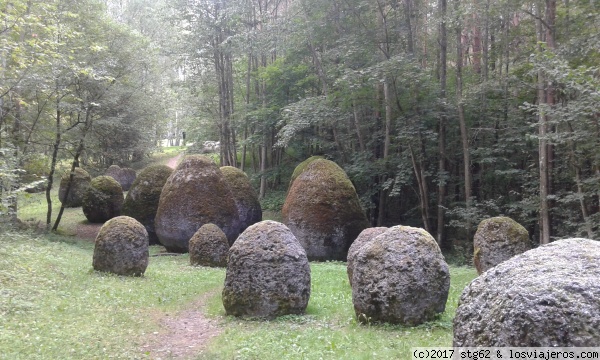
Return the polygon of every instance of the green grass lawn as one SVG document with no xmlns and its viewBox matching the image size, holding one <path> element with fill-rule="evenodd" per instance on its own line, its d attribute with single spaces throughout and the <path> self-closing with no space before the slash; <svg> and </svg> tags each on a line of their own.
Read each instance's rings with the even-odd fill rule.
<svg viewBox="0 0 600 360">
<path fill-rule="evenodd" d="M 473 268 L 451 266 L 451 289 L 445 313 L 434 321 L 415 327 L 406 327 L 376 324 L 360 325 L 355 319 L 345 263 L 337 262 L 311 263 L 312 294 L 304 316 L 286 316 L 272 321 L 242 320 L 226 316 L 220 299 L 226 270 L 189 266 L 189 256 L 152 257 L 144 277 L 130 278 L 98 273 L 92 270 L 93 242 L 73 237 L 78 224 L 87 223 L 80 207 L 66 210 L 58 234 L 0 233 L 0 359 L 131 359 L 150 358 L 141 348 L 148 342 L 148 335 L 161 331 L 159 320 L 162 315 L 189 308 L 203 299 L 205 315 L 216 320 L 223 330 L 197 359 L 409 359 L 411 346 L 452 346 L 452 322 L 460 293 L 477 274 Z M 19 218 L 32 223 L 44 223 L 47 209 L 44 194 L 23 194 L 19 200 Z M 264 211 L 264 218 L 281 221 L 280 214 L 274 207 Z M 54 191 L 53 196 L 53 221 L 60 205 Z M 162 251 L 162 247 L 152 246 L 151 255 Z"/>
</svg>

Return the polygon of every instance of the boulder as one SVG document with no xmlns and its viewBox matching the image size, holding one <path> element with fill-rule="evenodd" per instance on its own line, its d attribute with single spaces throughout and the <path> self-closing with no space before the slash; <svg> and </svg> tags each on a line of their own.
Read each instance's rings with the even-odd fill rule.
<svg viewBox="0 0 600 360">
<path fill-rule="evenodd" d="M 600 242 L 586 239 L 564 239 L 528 251 L 503 262 L 487 271 L 470 283 L 462 292 L 454 321 L 454 346 L 471 347 L 494 347 L 498 346 L 521 347 L 587 347 L 600 345 Z"/>
<path fill-rule="evenodd" d="M 165 165 L 153 165 L 142 170 L 135 180 L 126 196 L 121 214 L 134 218 L 144 225 L 148 233 L 150 245 L 158 244 L 159 242 L 154 223 L 162 188 L 173 171 L 171 168 Z"/>
<path fill-rule="evenodd" d="M 515 221 L 507 217 L 494 217 L 481 221 L 474 236 L 474 264 L 479 274 L 514 256 L 531 249 L 531 244 L 527 230 Z"/>
<path fill-rule="evenodd" d="M 344 171 L 338 165 L 331 161 L 317 158 L 308 163 L 297 176 L 291 185 L 282 209 L 283 221 L 290 229 L 305 249 L 310 260 L 346 260 L 348 250 L 351 244 L 361 231 L 368 227 L 368 222 L 361 207 L 354 187 Z"/>
<path fill-rule="evenodd" d="M 107 176 L 100 176 L 95 178 L 91 181 L 90 185 L 84 194 L 82 208 L 84 214 L 88 220 L 93 223 L 102 223 L 114 217 L 119 216 L 123 205 L 123 192 L 119 183 L 111 177 Z"/>
<path fill-rule="evenodd" d="M 422 229 L 404 226 L 395 226 L 363 245 L 354 258 L 354 265 L 352 279 L 352 297 L 356 315 L 360 322 L 382 322 L 414 326 L 433 319 L 438 314 L 444 312 L 449 291 L 450 281 L 449 269 L 438 245 L 431 235 Z"/>
<path fill-rule="evenodd" d="M 349 280 L 350 284 L 352 284 L 352 278 L 354 262 L 354 259 L 360 248 L 377 236 L 384 233 L 389 229 L 386 227 L 376 227 L 372 228 L 368 228 L 362 231 L 359 235 L 354 241 L 350 247 L 348 251 L 347 262 L 347 273 Z"/>
<path fill-rule="evenodd" d="M 65 207 L 80 207 L 83 203 L 83 197 L 91 182 L 91 177 L 88 172 L 78 167 L 76 167 L 74 171 L 72 182 L 69 191 L 68 196 L 65 198 L 67 186 L 70 178 L 71 172 L 66 172 L 62 175 L 59 190 L 59 199 Z"/>
<path fill-rule="evenodd" d="M 262 221 L 247 228 L 230 248 L 225 282 L 222 294 L 222 301 L 228 315 L 247 317 L 272 318 L 288 314 L 300 314 L 304 313 L 310 297 L 310 269 L 306 253 L 291 231 L 283 224 L 273 221 Z"/>
<path fill-rule="evenodd" d="M 230 247 L 225 233 L 217 226 L 213 224 L 204 224 L 193 236 L 189 241 L 190 265 L 197 265 L 215 267 L 226 267 L 229 248 Z"/>
<path fill-rule="evenodd" d="M 136 178 L 136 173 L 134 169 L 128 168 L 121 168 L 117 165 L 112 165 L 106 170 L 105 175 L 112 177 L 121 185 L 123 191 L 128 191 L 132 185 Z"/>
<path fill-rule="evenodd" d="M 221 171 L 210 158 L 200 155 L 193 155 L 185 157 L 169 177 L 164 186 L 160 198 L 155 220 L 155 229 L 160 242 L 171 252 L 187 252 L 190 239 L 202 225 L 211 223 L 217 225 L 226 235 L 230 244 L 234 242 L 239 233 L 239 215 L 231 192 Z"/>
<path fill-rule="evenodd" d="M 148 243 L 148 235 L 143 225 L 133 218 L 125 216 L 119 216 L 108 221 L 102 226 L 96 238 L 93 256 L 93 266 L 94 270 L 129 276 L 142 276 L 147 268 L 149 256 Z"/>
<path fill-rule="evenodd" d="M 232 193 L 238 212 L 240 223 L 240 232 L 242 232 L 248 227 L 262 220 L 262 209 L 256 192 L 252 186 L 248 177 L 242 170 L 230 166 L 220 167 L 220 169 Z"/>
</svg>

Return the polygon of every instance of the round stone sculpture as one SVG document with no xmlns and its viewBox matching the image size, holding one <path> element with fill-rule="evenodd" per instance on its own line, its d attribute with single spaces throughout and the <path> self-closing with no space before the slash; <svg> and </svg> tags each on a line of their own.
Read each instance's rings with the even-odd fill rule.
<svg viewBox="0 0 600 360">
<path fill-rule="evenodd" d="M 200 155 L 193 155 L 185 157 L 169 177 L 162 190 L 155 219 L 155 230 L 160 241 L 170 252 L 187 252 L 189 247 L 189 240 L 202 225 L 210 223 L 217 225 L 226 235 L 230 245 L 234 242 L 239 233 L 239 215 L 231 192 L 220 170 L 210 158 Z"/>
<path fill-rule="evenodd" d="M 136 173 L 134 169 L 128 168 L 122 168 L 117 165 L 112 165 L 106 170 L 105 175 L 112 177 L 121 185 L 123 191 L 128 191 L 131 187 L 136 178 Z"/>
<path fill-rule="evenodd" d="M 361 231 L 368 227 L 368 222 L 361 207 L 354 187 L 344 171 L 338 165 L 331 161 L 317 158 L 312 160 L 296 178 L 289 189 L 282 211 L 283 223 L 287 225 L 305 249 L 310 260 L 346 260 L 348 249 Z"/>
<path fill-rule="evenodd" d="M 348 251 L 347 262 L 347 273 L 349 280 L 350 284 L 352 284 L 352 278 L 354 262 L 354 259 L 360 248 L 373 239 L 379 235 L 384 233 L 389 229 L 386 227 L 375 227 L 373 228 L 368 228 L 362 231 L 359 235 L 354 241 L 351 245 Z"/>
<path fill-rule="evenodd" d="M 262 220 L 262 211 L 258 196 L 253 188 L 247 175 L 241 170 L 230 166 L 220 167 L 220 169 L 231 191 L 238 211 L 240 223 L 240 232 L 242 232 L 248 227 Z"/>
<path fill-rule="evenodd" d="M 220 228 L 213 224 L 205 224 L 194 234 L 189 243 L 189 247 L 190 261 L 191 265 L 197 265 L 215 267 L 226 267 L 229 248 L 229 244 L 226 236 Z"/>
<path fill-rule="evenodd" d="M 290 230 L 283 224 L 273 221 L 263 221 L 251 226 L 242 233 L 230 249 L 225 282 L 222 294 L 222 300 L 227 314 L 242 317 L 272 318 L 288 314 L 300 314 L 304 313 L 310 297 L 310 268 L 305 251 Z"/>
<path fill-rule="evenodd" d="M 514 256 L 531 249 L 531 244 L 527 230 L 515 221 L 507 217 L 494 217 L 481 221 L 474 236 L 474 264 L 479 274 Z"/>
<path fill-rule="evenodd" d="M 91 181 L 90 185 L 84 194 L 82 208 L 84 214 L 90 223 L 102 223 L 112 218 L 120 215 L 124 200 L 122 188 L 118 182 L 111 177 L 107 176 L 100 176 L 95 178 Z"/>
<path fill-rule="evenodd" d="M 528 251 L 503 262 L 479 276 L 465 288 L 460 298 L 454 321 L 454 346 L 471 347 L 494 347 L 498 346 L 521 347 L 586 347 L 600 345 L 600 242 L 587 239 L 564 239 Z"/>
<path fill-rule="evenodd" d="M 165 165 L 153 165 L 142 170 L 135 180 L 126 196 L 121 214 L 134 218 L 144 225 L 148 233 L 150 245 L 159 244 L 159 240 L 155 230 L 155 218 L 162 189 L 168 178 L 174 170 Z"/>
<path fill-rule="evenodd" d="M 438 314 L 444 312 L 449 291 L 450 281 L 449 269 L 438 245 L 431 235 L 422 229 L 404 226 L 395 226 L 363 245 L 355 256 L 352 280 L 352 297 L 356 315 L 359 321 L 367 323 L 374 322 L 382 322 L 414 326 L 433 319 Z"/>
<path fill-rule="evenodd" d="M 83 196 L 85 192 L 90 185 L 91 181 L 91 177 L 88 172 L 78 167 L 75 169 L 68 195 L 66 193 L 67 186 L 70 178 L 71 172 L 65 172 L 61 178 L 59 190 L 59 199 L 65 207 L 80 207 L 83 203 Z"/>
<path fill-rule="evenodd" d="M 114 273 L 114 274 L 130 276 L 139 276 L 143 275 L 148 265 L 149 254 L 148 247 L 148 235 L 143 225 L 133 218 L 125 216 L 119 216 L 108 221 L 102 226 L 96 238 L 93 256 L 93 268 L 98 271 Z"/>
</svg>

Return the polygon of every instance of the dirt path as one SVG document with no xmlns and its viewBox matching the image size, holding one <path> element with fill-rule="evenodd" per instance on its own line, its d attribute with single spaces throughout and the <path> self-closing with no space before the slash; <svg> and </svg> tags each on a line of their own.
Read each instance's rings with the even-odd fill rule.
<svg viewBox="0 0 600 360">
<path fill-rule="evenodd" d="M 168 160 L 167 165 L 173 169 L 175 169 L 183 155 L 183 153 L 181 153 L 176 156 Z"/>
<path fill-rule="evenodd" d="M 145 345 L 140 349 L 145 353 L 149 355 L 151 359 L 188 359 L 197 355 L 206 348 L 210 340 L 222 332 L 222 328 L 218 326 L 218 321 L 211 319 L 205 317 L 202 310 L 205 306 L 206 300 L 212 294 L 207 294 L 195 302 L 187 309 L 173 315 L 165 314 L 159 315 L 159 322 L 163 331 L 153 333 L 148 338 Z"/>
</svg>

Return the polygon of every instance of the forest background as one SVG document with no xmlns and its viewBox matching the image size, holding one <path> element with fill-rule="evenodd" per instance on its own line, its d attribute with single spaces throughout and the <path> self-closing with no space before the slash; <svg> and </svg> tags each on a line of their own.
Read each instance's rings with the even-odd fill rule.
<svg viewBox="0 0 600 360">
<path fill-rule="evenodd" d="M 313 155 L 325 156 L 341 165 L 352 179 L 372 225 L 410 225 L 426 228 L 444 249 L 467 244 L 481 218 L 506 214 L 525 226 L 536 243 L 546 243 L 556 238 L 581 236 L 595 238 L 600 230 L 600 15 L 596 1 L 384 0 L 0 0 L 0 161 L 2 216 L 16 213 L 16 193 L 28 186 L 43 186 L 49 202 L 54 177 L 61 164 L 80 165 L 98 174 L 111 164 L 127 166 L 158 150 L 162 138 L 179 145 L 184 131 L 188 142 L 220 141 L 220 164 L 238 166 L 250 174 L 266 207 L 281 207 L 289 177 L 297 163 Z M 53 221 L 50 203 L 47 224 Z"/>
</svg>

